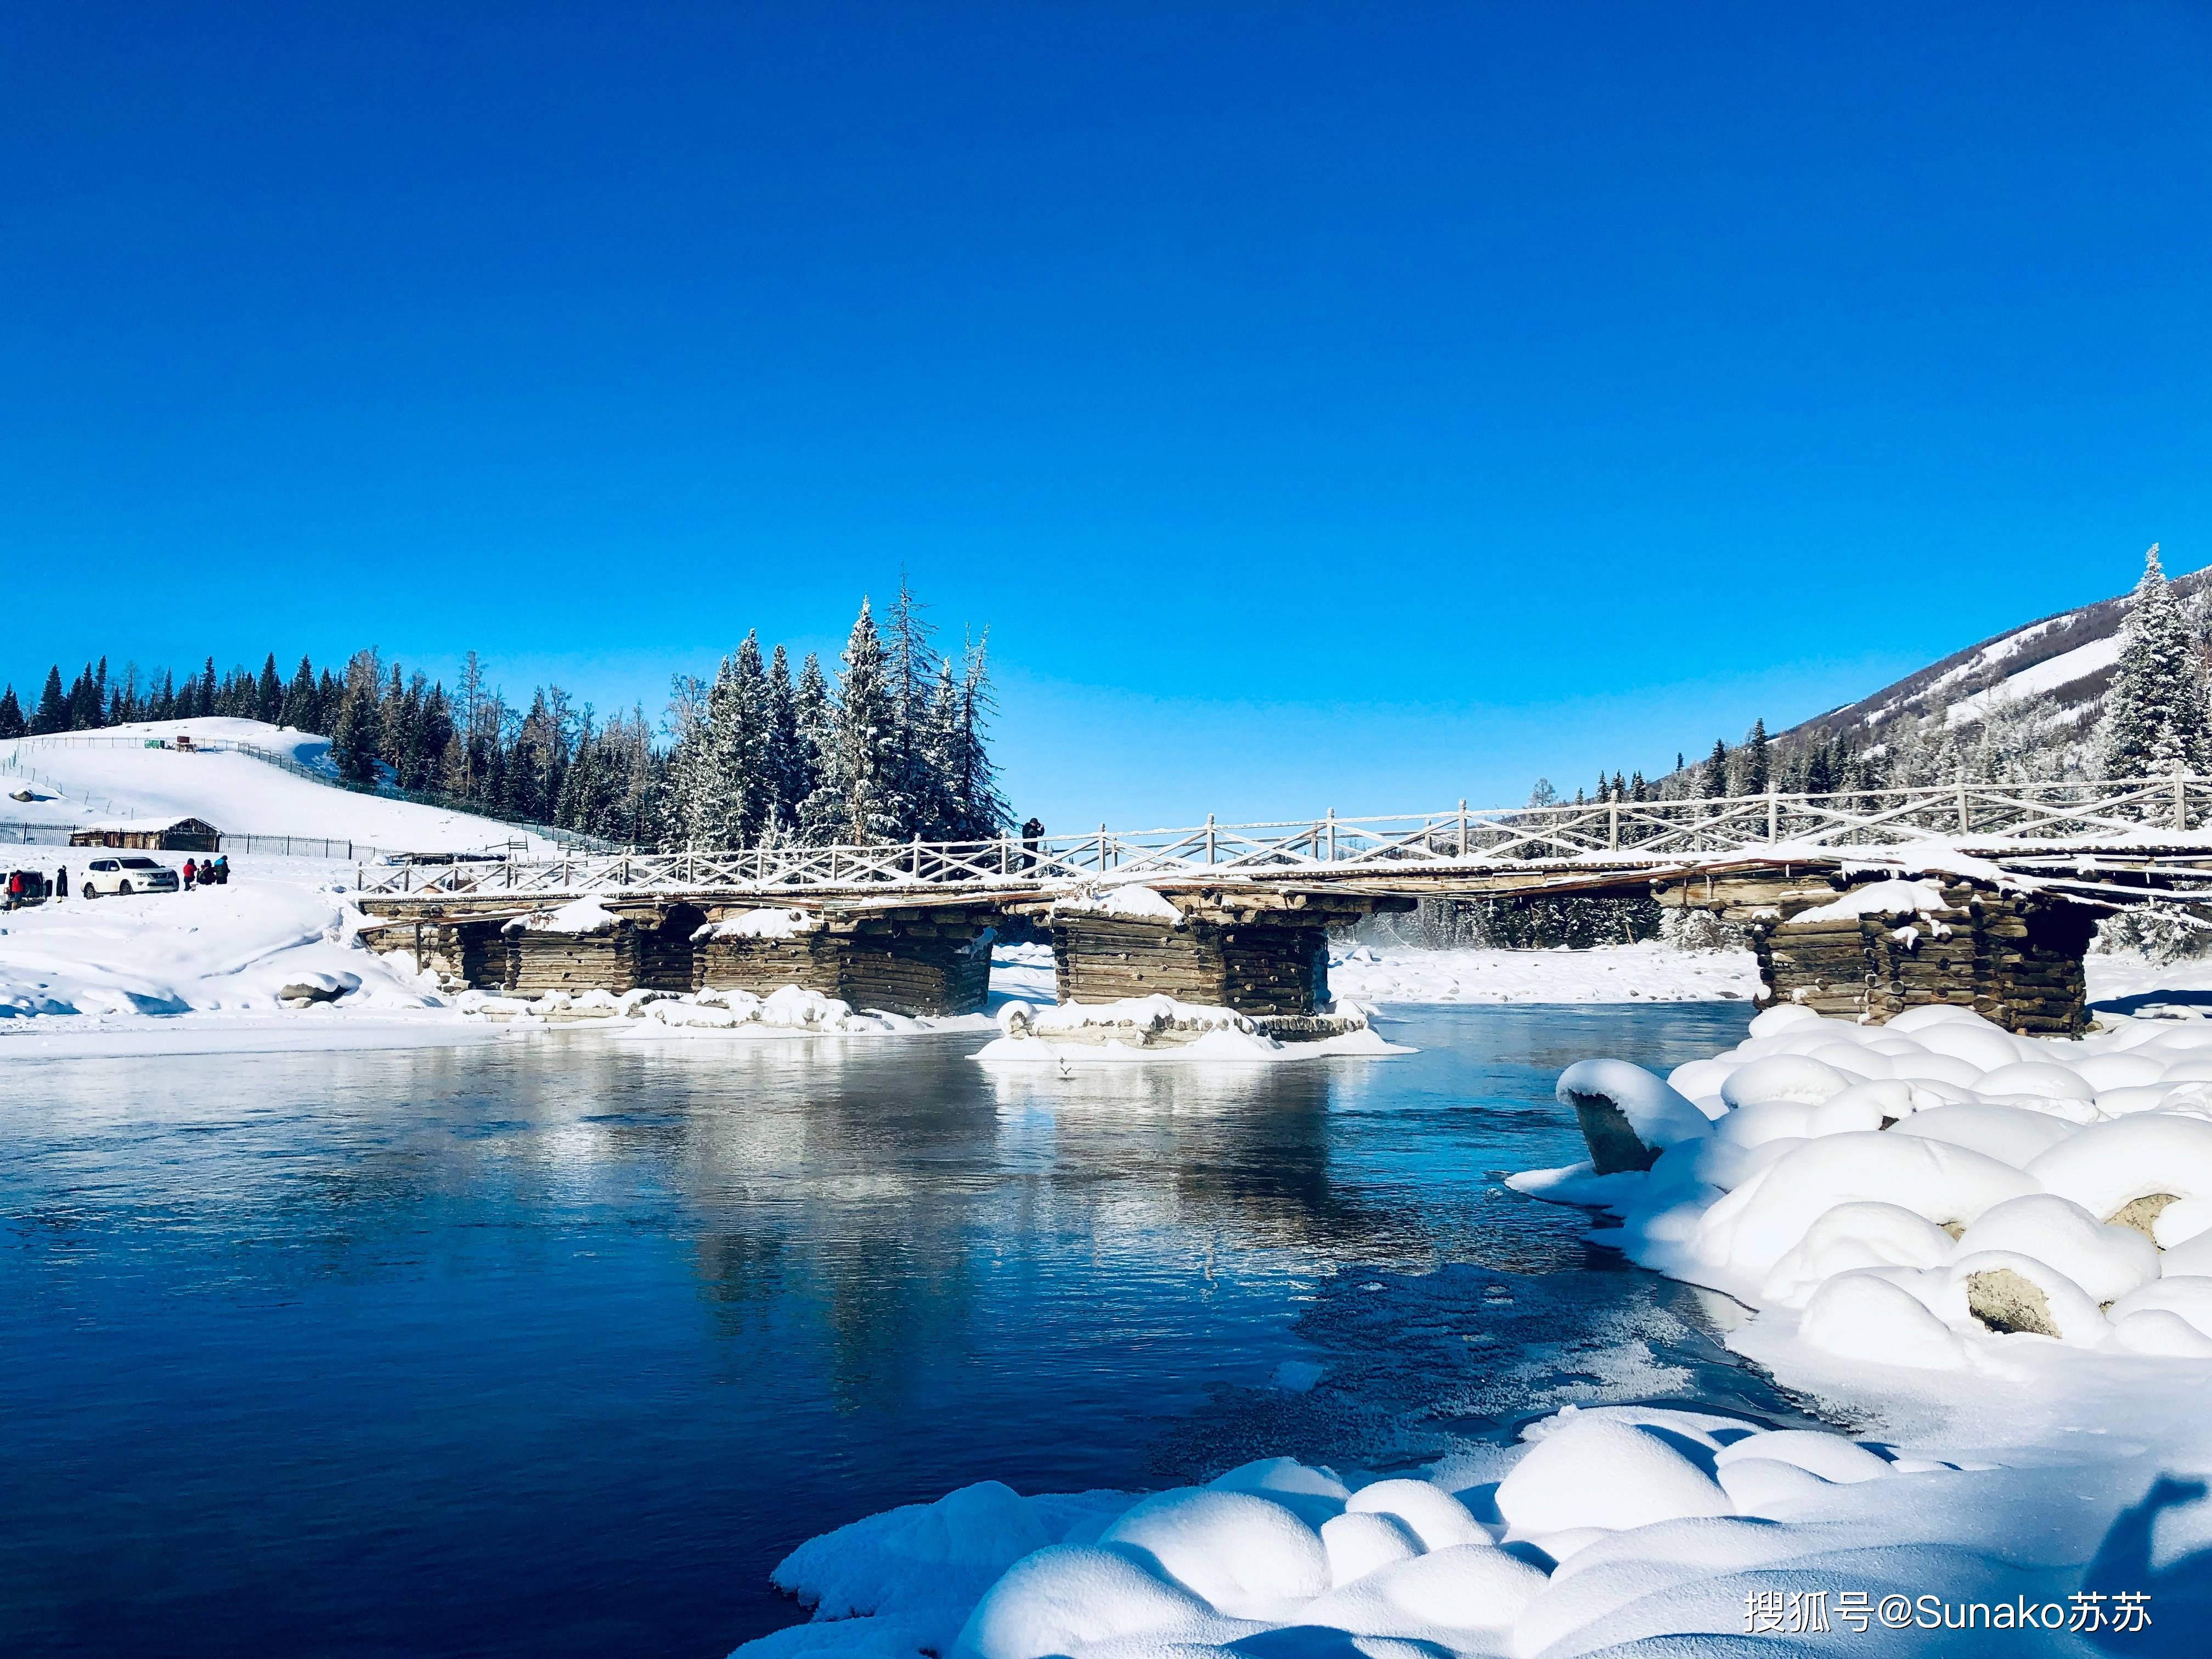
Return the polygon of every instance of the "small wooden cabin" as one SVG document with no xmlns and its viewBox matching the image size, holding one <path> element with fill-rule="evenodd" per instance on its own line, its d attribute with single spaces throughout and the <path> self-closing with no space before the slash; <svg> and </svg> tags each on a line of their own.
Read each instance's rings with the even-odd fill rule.
<svg viewBox="0 0 2212 1659">
<path fill-rule="evenodd" d="M 71 831 L 71 846 L 139 850 L 214 854 L 219 850 L 221 834 L 214 826 L 197 817 L 186 817 L 167 820 L 141 819 L 84 825 Z"/>
</svg>

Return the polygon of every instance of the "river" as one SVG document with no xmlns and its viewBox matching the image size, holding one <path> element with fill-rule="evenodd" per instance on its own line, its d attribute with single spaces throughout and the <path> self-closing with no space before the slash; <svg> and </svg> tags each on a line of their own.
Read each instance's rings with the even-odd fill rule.
<svg viewBox="0 0 2212 1659">
<path fill-rule="evenodd" d="M 1580 1155 L 1571 1117 L 1550 1098 L 1559 1068 L 1595 1054 L 1664 1067 L 1735 1041 L 1751 1011 L 1725 1005 L 1407 1009 L 1386 1030 L 1419 1054 L 1285 1066 L 994 1075 L 969 1061 L 976 1036 L 646 1044 L 558 1034 L 449 1049 L 8 1063 L 0 1133 L 1 1647 L 17 1652 L 714 1656 L 799 1614 L 765 1583 L 781 1553 L 816 1531 L 989 1476 L 1027 1491 L 1164 1486 L 1279 1451 L 1375 1471 L 1401 1467 L 1571 1399 L 1705 1398 L 1783 1418 L 1790 1405 L 1713 1341 L 1717 1299 L 1633 1270 L 1585 1243 L 1586 1218 L 1510 1193 L 1500 1175 Z"/>
</svg>

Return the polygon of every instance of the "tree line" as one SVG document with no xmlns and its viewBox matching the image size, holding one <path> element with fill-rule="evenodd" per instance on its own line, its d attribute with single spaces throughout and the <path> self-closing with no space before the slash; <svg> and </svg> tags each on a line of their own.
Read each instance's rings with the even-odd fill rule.
<svg viewBox="0 0 2212 1659">
<path fill-rule="evenodd" d="M 196 674 L 112 672 L 104 657 L 65 684 L 56 665 L 27 714 L 11 684 L 0 692 L 0 740 L 216 715 L 254 720 L 329 737 L 332 764 L 348 785 L 428 799 L 510 821 L 550 825 L 619 844 L 666 850 L 783 844 L 991 839 L 1012 823 L 987 740 L 995 708 L 983 638 L 964 641 L 957 656 L 941 654 L 923 607 L 902 582 L 881 629 L 865 599 L 833 673 L 810 653 L 794 667 L 784 645 L 765 653 L 751 631 L 710 679 L 677 676 L 665 720 L 656 724 L 641 708 L 605 717 L 556 684 L 536 688 L 526 705 L 511 704 L 471 652 L 451 688 L 368 649 L 319 670 L 305 654 L 288 678 L 270 653 L 258 672 L 242 665 L 220 675 L 211 657 Z"/>
</svg>

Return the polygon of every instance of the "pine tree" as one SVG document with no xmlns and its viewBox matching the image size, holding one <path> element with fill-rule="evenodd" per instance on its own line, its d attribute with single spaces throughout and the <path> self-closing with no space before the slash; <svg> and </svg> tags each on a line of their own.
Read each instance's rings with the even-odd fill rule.
<svg viewBox="0 0 2212 1659">
<path fill-rule="evenodd" d="M 1709 798 L 1717 798 L 1729 795 L 1729 752 L 1723 740 L 1717 739 L 1711 754 L 1705 763 L 1698 784 L 1699 793 Z"/>
<path fill-rule="evenodd" d="M 2156 544 L 2150 548 L 2124 626 L 2124 644 L 2108 696 L 2099 744 L 2100 763 L 2107 778 L 2145 777 L 2179 770 L 2202 772 L 2208 765 L 2208 725 L 2205 691 L 2187 619 L 2163 574 Z"/>
<path fill-rule="evenodd" d="M 933 642 L 935 632 L 902 573 L 897 596 L 890 610 L 885 637 L 886 681 L 892 710 L 890 780 L 891 811 L 897 821 L 894 834 L 902 840 L 919 833 L 927 839 L 942 812 L 942 790 L 933 769 L 931 731 L 938 674 Z"/>
<path fill-rule="evenodd" d="M 896 780 L 900 742 L 898 700 L 868 602 L 865 599 L 844 651 L 823 787 L 830 795 L 837 839 L 859 845 L 898 837 L 903 826 Z"/>
<path fill-rule="evenodd" d="M 665 770 L 669 834 L 677 847 L 703 849 L 712 844 L 711 811 L 714 797 L 713 735 L 708 713 L 711 689 L 695 676 L 677 676 L 672 678 L 669 721 L 673 740 Z"/>
<path fill-rule="evenodd" d="M 27 725 L 28 733 L 34 736 L 61 732 L 69 729 L 70 710 L 58 665 L 51 666 L 37 706 Z"/>
<path fill-rule="evenodd" d="M 1752 795 L 1765 794 L 1771 778 L 1770 741 L 1762 717 L 1755 720 L 1747 736 L 1741 753 L 1743 775 L 1743 793 Z"/>
<path fill-rule="evenodd" d="M 320 732 L 316 721 L 318 712 L 315 677 L 308 656 L 303 655 L 284 692 L 280 714 L 281 723 L 301 732 Z"/>
<path fill-rule="evenodd" d="M 376 763 L 380 726 L 374 692 L 349 690 L 342 696 L 338 716 L 331 735 L 331 757 L 341 776 L 350 783 L 362 786 L 373 785 L 377 778 Z"/>
<path fill-rule="evenodd" d="M 828 779 L 829 757 L 835 743 L 836 699 L 816 655 L 811 653 L 804 659 L 794 690 L 794 714 L 799 735 L 804 788 L 799 796 L 799 828 L 804 839 L 817 843 L 836 841 L 838 819 L 835 793 Z"/>
<path fill-rule="evenodd" d="M 11 683 L 0 694 L 0 740 L 11 740 L 26 735 L 27 725 Z"/>
<path fill-rule="evenodd" d="M 709 711 L 714 731 L 717 845 L 745 848 L 757 844 L 774 812 L 774 787 L 768 766 L 767 685 L 757 634 L 749 632 L 733 657 L 724 661 Z"/>
<path fill-rule="evenodd" d="M 266 656 L 256 688 L 255 718 L 266 724 L 274 725 L 279 723 L 283 701 L 283 686 L 278 672 L 274 655 L 272 652 Z"/>
<path fill-rule="evenodd" d="M 984 731 L 995 708 L 987 666 L 988 634 L 968 647 L 966 668 L 961 678 L 957 708 L 942 766 L 942 784 L 949 808 L 948 838 L 966 841 L 989 840 L 1006 832 L 1013 818 L 997 787 L 997 770 L 988 757 Z"/>
<path fill-rule="evenodd" d="M 781 643 L 774 647 L 767 673 L 764 698 L 764 770 L 768 780 L 769 803 L 763 836 L 769 843 L 787 840 L 796 834 L 801 805 L 811 790 L 811 770 L 802 750 L 797 697 L 786 648 Z"/>
</svg>

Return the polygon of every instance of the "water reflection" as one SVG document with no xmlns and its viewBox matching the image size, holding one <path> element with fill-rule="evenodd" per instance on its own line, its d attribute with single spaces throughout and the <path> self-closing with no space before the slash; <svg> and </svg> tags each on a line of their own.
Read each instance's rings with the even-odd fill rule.
<svg viewBox="0 0 2212 1659">
<path fill-rule="evenodd" d="M 16 1063 L 0 1135 L 0 1457 L 12 1498 L 0 1535 L 0 1635 L 26 1651 L 242 1650 L 713 1653 L 792 1615 L 764 1587 L 767 1567 L 799 1538 L 868 1510 L 993 1474 L 1028 1489 L 1152 1483 L 1273 1449 L 1382 1466 L 1496 1427 L 1535 1399 L 1760 1389 L 1717 1354 L 1695 1300 L 1589 1249 L 1580 1217 L 1505 1193 L 1497 1173 L 1576 1156 L 1575 1130 L 1548 1097 L 1557 1066 L 1593 1052 L 1632 1053 L 1662 1066 L 1734 1039 L 1741 1010 L 1439 1010 L 1399 1028 L 1423 1053 L 1401 1060 L 1290 1066 L 988 1073 L 966 1058 L 978 1039 L 630 1044 L 582 1035 L 417 1052 Z M 1320 1387 L 1287 1395 L 1267 1380 L 1291 1356 L 1324 1364 Z"/>
</svg>

